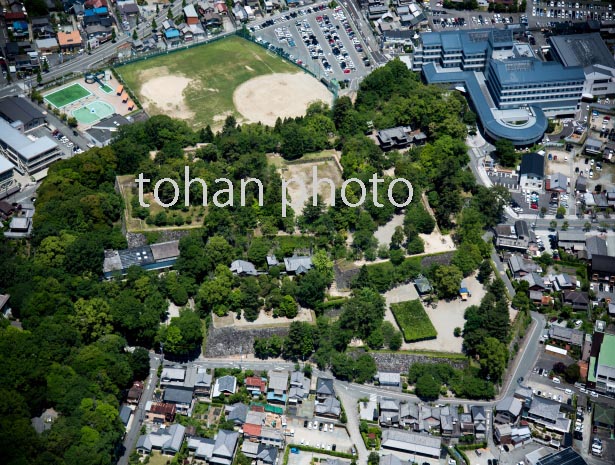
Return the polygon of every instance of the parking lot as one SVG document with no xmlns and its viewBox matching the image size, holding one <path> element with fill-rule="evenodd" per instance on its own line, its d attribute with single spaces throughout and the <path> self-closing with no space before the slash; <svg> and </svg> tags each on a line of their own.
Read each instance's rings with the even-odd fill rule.
<svg viewBox="0 0 615 465">
<path fill-rule="evenodd" d="M 55 142 L 56 142 L 63 153 L 62 158 L 68 158 L 78 153 L 82 153 L 81 149 L 74 145 L 74 143 L 70 141 L 67 135 L 62 134 L 57 130 L 53 132 L 45 126 L 42 126 L 30 131 L 29 134 L 37 138 L 41 137 L 46 136 L 50 138 Z"/>
<path fill-rule="evenodd" d="M 359 80 L 371 71 L 371 63 L 365 54 L 363 41 L 359 37 L 354 26 L 339 7 L 334 10 L 326 8 L 321 5 L 322 9 L 315 7 L 290 13 L 275 20 L 267 20 L 252 26 L 253 32 L 258 40 L 271 48 L 276 47 L 282 48 L 288 54 L 291 60 L 313 72 L 316 76 L 329 80 L 336 79 L 339 83 L 346 80 L 350 83 Z"/>
<path fill-rule="evenodd" d="M 533 2 L 528 2 L 528 11 L 532 17 L 547 20 L 567 20 L 584 21 L 589 19 L 604 20 L 609 20 L 613 18 L 612 4 L 608 2 L 598 3 L 600 2 L 588 2 L 556 1 L 552 0 L 546 1 L 537 0 Z"/>
<path fill-rule="evenodd" d="M 352 442 L 345 428 L 334 426 L 334 420 L 330 420 L 321 418 L 316 418 L 310 421 L 299 419 L 290 419 L 288 427 L 294 429 L 295 433 L 292 442 L 298 444 L 319 448 L 326 450 L 332 450 L 334 444 L 336 451 L 349 452 L 352 447 Z M 310 427 L 303 427 L 307 423 Z M 327 430 L 323 429 L 326 424 Z M 316 428 L 313 427 L 316 421 Z"/>
</svg>

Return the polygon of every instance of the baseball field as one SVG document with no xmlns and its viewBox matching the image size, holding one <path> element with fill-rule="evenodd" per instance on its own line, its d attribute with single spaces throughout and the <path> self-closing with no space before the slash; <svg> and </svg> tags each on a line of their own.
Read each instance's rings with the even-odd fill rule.
<svg viewBox="0 0 615 465">
<path fill-rule="evenodd" d="M 192 127 L 199 128 L 208 124 L 219 128 L 227 116 L 232 114 L 241 122 L 261 122 L 272 126 L 278 116 L 282 118 L 303 115 L 308 105 L 313 101 L 320 100 L 331 103 L 332 95 L 318 80 L 303 72 L 297 67 L 259 46 L 238 37 L 231 37 L 210 44 L 130 64 L 117 69 L 127 86 L 134 91 L 149 114 L 163 114 L 186 120 Z"/>
</svg>

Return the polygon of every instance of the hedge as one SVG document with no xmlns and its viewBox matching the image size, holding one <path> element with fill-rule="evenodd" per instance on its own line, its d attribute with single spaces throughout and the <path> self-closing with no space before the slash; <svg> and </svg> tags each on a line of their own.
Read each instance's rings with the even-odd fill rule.
<svg viewBox="0 0 615 465">
<path fill-rule="evenodd" d="M 459 444 L 455 447 L 458 451 L 467 450 L 474 450 L 488 447 L 486 442 L 481 442 L 483 443 L 465 444 Z"/>
<path fill-rule="evenodd" d="M 434 339 L 437 337 L 437 332 L 430 319 L 423 307 L 422 303 L 418 300 L 414 300 L 393 304 L 390 307 L 396 321 L 401 330 L 406 342 L 413 342 Z"/>
<path fill-rule="evenodd" d="M 290 444 L 287 447 L 287 452 L 291 448 L 295 448 L 307 452 L 311 452 L 329 455 L 342 458 L 353 459 L 354 457 L 352 454 L 339 451 L 331 451 L 324 449 L 320 449 L 315 447 L 302 445 Z M 287 453 L 285 451 L 285 464 L 288 460 L 287 457 Z"/>
</svg>

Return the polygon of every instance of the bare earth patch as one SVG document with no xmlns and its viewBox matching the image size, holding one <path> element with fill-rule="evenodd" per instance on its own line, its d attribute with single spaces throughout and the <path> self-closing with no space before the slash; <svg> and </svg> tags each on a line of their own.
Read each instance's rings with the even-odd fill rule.
<svg viewBox="0 0 615 465">
<path fill-rule="evenodd" d="M 453 333 L 455 327 L 463 328 L 465 322 L 464 315 L 466 309 L 472 305 L 479 305 L 481 300 L 485 293 L 483 287 L 474 276 L 465 279 L 464 283 L 472 295 L 467 301 L 463 301 L 459 298 L 449 301 L 441 300 L 437 302 L 436 309 L 424 304 L 425 310 L 438 333 L 436 339 L 411 343 L 403 343 L 401 349 L 406 350 L 423 350 L 461 353 L 463 339 L 454 337 Z M 397 327 L 390 305 L 394 303 L 417 299 L 418 295 L 413 284 L 405 284 L 392 289 L 384 294 L 387 306 L 385 313 L 385 320 L 390 322 Z"/>
<path fill-rule="evenodd" d="M 310 103 L 320 100 L 328 104 L 332 104 L 332 95 L 319 81 L 305 73 L 288 74 L 284 73 L 276 73 L 261 76 L 251 79 L 239 86 L 233 94 L 234 105 L 238 112 L 247 120 L 251 122 L 261 122 L 267 125 L 273 126 L 277 118 L 295 117 L 304 115 Z"/>
<path fill-rule="evenodd" d="M 152 69 L 143 73 L 142 77 L 144 81 L 140 91 L 143 103 L 149 114 L 158 114 L 162 113 L 174 118 L 184 119 L 184 120 L 193 118 L 194 114 L 188 107 L 184 98 L 183 92 L 189 85 L 193 84 L 193 80 L 185 77 L 174 75 L 164 75 L 145 80 L 150 73 L 154 70 Z M 154 68 L 159 71 L 161 68 Z"/>
<path fill-rule="evenodd" d="M 257 319 L 253 322 L 249 322 L 243 318 L 238 320 L 236 312 L 229 312 L 228 316 L 220 317 L 212 314 L 212 320 L 214 328 L 234 327 L 237 328 L 249 328 L 268 327 L 289 326 L 292 321 L 313 322 L 313 313 L 307 308 L 300 307 L 297 316 L 293 319 L 289 319 L 284 317 L 274 318 L 271 314 L 261 311 Z"/>
</svg>

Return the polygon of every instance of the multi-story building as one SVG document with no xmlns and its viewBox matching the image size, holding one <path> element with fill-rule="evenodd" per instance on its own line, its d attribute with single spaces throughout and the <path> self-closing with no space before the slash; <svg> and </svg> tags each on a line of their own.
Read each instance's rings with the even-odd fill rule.
<svg viewBox="0 0 615 465">
<path fill-rule="evenodd" d="M 590 358 L 590 364 L 588 374 L 588 386 L 593 388 L 597 391 L 613 395 L 615 392 L 615 334 L 607 333 L 597 332 L 593 334 L 592 348 Z"/>
<path fill-rule="evenodd" d="M 60 158 L 62 153 L 57 143 L 47 136 L 41 137 L 34 140 L 20 132 L 5 120 L 0 119 L 0 155 L 2 155 L 14 164 L 16 169 L 22 174 L 27 174 L 32 175 L 46 168 L 52 163 Z"/>
<path fill-rule="evenodd" d="M 583 93 L 585 75 L 581 66 L 566 66 L 556 62 L 545 63 L 535 57 L 530 46 L 514 42 L 511 30 L 481 29 L 472 31 L 449 31 L 422 33 L 415 41 L 411 69 L 421 72 L 428 83 L 449 84 L 467 93 L 486 135 L 493 139 L 507 138 L 519 146 L 530 145 L 541 139 L 548 125 L 547 116 L 571 114 L 576 110 Z"/>
<path fill-rule="evenodd" d="M 598 96 L 610 95 L 615 94 L 615 60 L 599 33 L 552 36 L 549 40 L 554 57 L 565 67 L 583 67 L 585 78 L 583 93 L 584 97 L 591 98 Z"/>
</svg>

